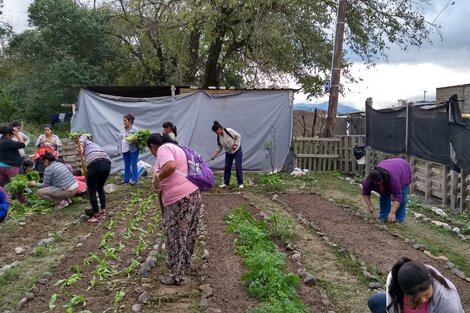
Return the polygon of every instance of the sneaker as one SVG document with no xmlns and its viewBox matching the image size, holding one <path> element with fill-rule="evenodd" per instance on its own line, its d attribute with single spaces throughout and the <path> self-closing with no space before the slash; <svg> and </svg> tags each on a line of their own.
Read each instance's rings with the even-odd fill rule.
<svg viewBox="0 0 470 313">
<path fill-rule="evenodd" d="M 100 222 L 100 220 L 98 218 L 94 217 L 93 217 L 89 219 L 88 218 L 87 223 L 93 224 L 96 224 Z"/>
<path fill-rule="evenodd" d="M 223 185 L 219 185 L 219 188 L 226 188 L 229 186 L 225 184 L 221 184 Z"/>
<path fill-rule="evenodd" d="M 242 183 L 240 186 L 239 184 L 239 189 L 244 189 L 244 185 Z"/>
<path fill-rule="evenodd" d="M 66 200 L 70 205 L 72 203 L 72 199 L 70 198 L 66 199 Z"/>
<path fill-rule="evenodd" d="M 56 207 L 57 209 L 61 209 L 67 207 L 69 204 L 67 200 L 63 200 L 57 204 Z"/>
</svg>

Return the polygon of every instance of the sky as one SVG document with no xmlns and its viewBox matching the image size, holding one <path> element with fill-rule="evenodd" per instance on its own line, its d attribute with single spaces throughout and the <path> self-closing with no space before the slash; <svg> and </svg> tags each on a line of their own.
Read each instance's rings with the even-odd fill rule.
<svg viewBox="0 0 470 313">
<path fill-rule="evenodd" d="M 397 105 L 399 99 L 411 101 L 423 100 L 426 93 L 426 100 L 435 100 L 435 88 L 470 83 L 470 24 L 468 20 L 470 13 L 470 0 L 432 0 L 432 6 L 428 7 L 426 13 L 427 19 L 432 22 L 437 16 L 435 23 L 441 26 L 442 41 L 437 34 L 432 37 L 433 44 L 425 43 L 419 48 L 413 48 L 406 52 L 394 46 L 390 47 L 388 61 L 378 60 L 376 67 L 368 68 L 360 62 L 353 62 L 351 73 L 362 80 L 358 84 L 345 84 L 347 92 L 339 98 L 340 102 L 360 109 L 364 108 L 365 98 L 373 97 L 374 107 L 381 108 Z M 3 18 L 11 24 L 16 32 L 20 32 L 27 28 L 27 9 L 32 0 L 5 0 L 4 13 Z M 294 102 L 310 102 L 314 103 L 328 101 L 328 95 L 308 101 L 306 94 L 296 93 Z M 299 86 L 291 85 L 290 87 L 294 88 Z M 448 5 L 454 1 L 454 5 Z"/>
</svg>

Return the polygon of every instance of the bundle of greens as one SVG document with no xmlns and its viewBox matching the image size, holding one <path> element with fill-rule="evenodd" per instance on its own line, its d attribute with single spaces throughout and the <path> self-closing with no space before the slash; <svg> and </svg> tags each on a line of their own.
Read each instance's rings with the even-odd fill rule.
<svg viewBox="0 0 470 313">
<path fill-rule="evenodd" d="M 132 144 L 136 144 L 138 149 L 142 153 L 144 152 L 147 144 L 147 139 L 150 135 L 151 134 L 149 130 L 141 130 L 133 134 L 128 135 L 126 138 L 127 142 Z"/>
<path fill-rule="evenodd" d="M 39 173 L 37 171 L 33 171 L 24 175 L 18 175 L 11 179 L 10 183 L 5 186 L 5 189 L 12 194 L 23 193 L 26 188 L 28 188 L 28 183 L 32 181 L 38 182 L 40 179 Z"/>
<path fill-rule="evenodd" d="M 77 132 L 71 132 L 69 133 L 69 137 L 74 140 L 79 139 L 81 135 L 86 134 L 89 139 L 92 139 L 92 134 L 79 131 Z"/>
</svg>

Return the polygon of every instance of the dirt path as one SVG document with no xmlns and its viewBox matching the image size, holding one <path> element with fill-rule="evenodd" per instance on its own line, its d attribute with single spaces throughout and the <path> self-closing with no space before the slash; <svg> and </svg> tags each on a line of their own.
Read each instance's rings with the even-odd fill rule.
<svg viewBox="0 0 470 313">
<path fill-rule="evenodd" d="M 205 194 L 203 201 L 205 205 L 205 213 L 203 217 L 203 223 L 207 229 L 206 249 L 210 252 L 205 283 L 209 283 L 213 287 L 214 293 L 214 297 L 210 299 L 210 306 L 219 309 L 223 312 L 244 312 L 256 306 L 257 302 L 249 298 L 246 294 L 245 288 L 240 278 L 245 271 L 241 258 L 234 253 L 234 244 L 235 236 L 227 234 L 225 230 L 226 226 L 224 220 L 224 216 L 228 213 L 244 204 L 247 204 L 241 195 L 227 194 Z"/>
<path fill-rule="evenodd" d="M 470 284 L 458 278 L 440 264 L 403 242 L 402 240 L 375 226 L 366 222 L 361 218 L 354 215 L 316 195 L 300 194 L 282 194 L 278 198 L 290 207 L 295 213 L 301 213 L 303 217 L 319 226 L 324 233 L 335 242 L 351 251 L 362 259 L 367 263 L 377 267 L 383 274 L 388 273 L 395 261 L 402 256 L 406 256 L 412 259 L 417 260 L 435 267 L 444 275 L 452 280 L 459 291 L 464 310 L 470 311 L 470 295 L 467 291 L 470 286 Z"/>
</svg>

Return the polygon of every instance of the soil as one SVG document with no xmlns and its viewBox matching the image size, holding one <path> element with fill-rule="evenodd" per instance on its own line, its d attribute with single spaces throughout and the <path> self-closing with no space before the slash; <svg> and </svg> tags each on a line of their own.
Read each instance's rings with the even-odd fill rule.
<svg viewBox="0 0 470 313">
<path fill-rule="evenodd" d="M 455 284 L 459 292 L 464 310 L 470 311 L 470 295 L 467 291 L 470 286 L 468 282 L 464 281 L 452 274 L 440 264 L 425 255 L 421 252 L 413 248 L 402 240 L 398 238 L 357 216 L 341 208 L 317 195 L 303 194 L 283 194 L 278 197 L 282 202 L 286 203 L 295 213 L 301 213 L 303 217 L 317 225 L 328 237 L 336 243 L 354 253 L 367 263 L 373 265 L 384 274 L 388 273 L 397 259 L 403 256 L 434 266 L 438 270 Z"/>
</svg>

